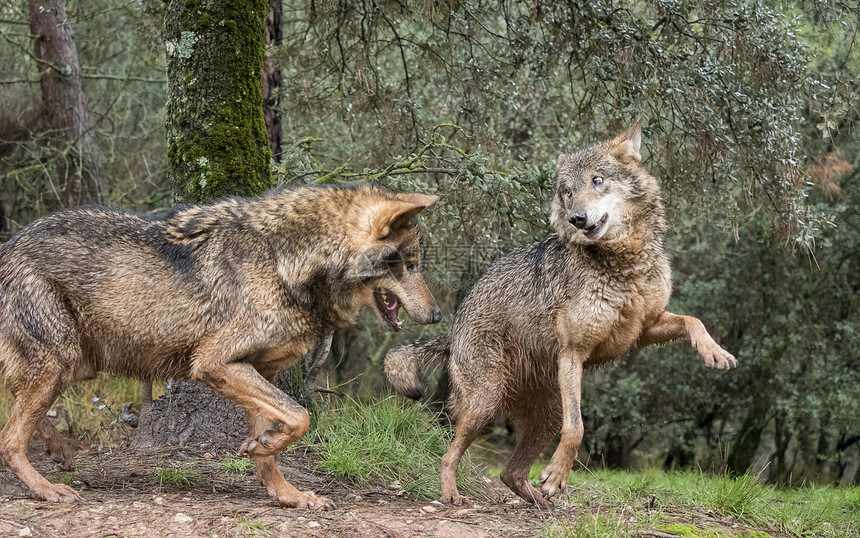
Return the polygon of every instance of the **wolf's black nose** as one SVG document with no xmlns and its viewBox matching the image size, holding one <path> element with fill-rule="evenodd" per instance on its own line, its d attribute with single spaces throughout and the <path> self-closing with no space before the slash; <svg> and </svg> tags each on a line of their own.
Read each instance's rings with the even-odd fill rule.
<svg viewBox="0 0 860 538">
<path fill-rule="evenodd" d="M 587 221 L 587 212 L 579 210 L 572 213 L 569 218 L 569 222 L 577 228 L 582 229 L 586 227 Z"/>
<path fill-rule="evenodd" d="M 431 318 L 432 323 L 436 323 L 440 322 L 442 318 L 442 314 L 440 308 L 437 306 L 434 311 L 432 315 L 432 320 Z"/>
</svg>

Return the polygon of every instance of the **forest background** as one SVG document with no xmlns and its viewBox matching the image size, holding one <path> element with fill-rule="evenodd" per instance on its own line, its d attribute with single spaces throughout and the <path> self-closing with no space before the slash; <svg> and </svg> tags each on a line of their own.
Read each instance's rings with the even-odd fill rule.
<svg viewBox="0 0 860 538">
<path fill-rule="evenodd" d="M 372 179 L 398 190 L 437 193 L 443 198 L 426 216 L 427 280 L 446 314 L 441 326 L 423 327 L 407 323 L 400 335 L 385 334 L 369 312 L 358 327 L 337 334 L 324 383 L 340 392 L 364 394 L 386 390 L 379 368 L 386 348 L 449 329 L 456 308 L 489 261 L 514 245 L 542 239 L 549 233 L 548 206 L 556 156 L 621 130 L 641 114 L 645 163 L 661 183 L 670 223 L 667 244 L 673 260 L 675 287 L 671 311 L 699 316 L 719 343 L 738 357 L 741 368 L 728 373 L 707 371 L 685 343 L 631 352 L 615 363 L 587 374 L 582 392 L 586 433 L 580 460 L 614 468 L 653 466 L 758 472 L 776 484 L 860 482 L 860 276 L 860 139 L 852 128 L 858 117 L 860 57 L 856 42 L 860 11 L 854 2 L 783 3 L 775 1 L 505 2 L 283 1 L 281 34 L 266 47 L 281 77 L 268 105 L 280 114 L 281 134 L 265 173 L 278 185 Z M 66 205 L 92 200 L 145 212 L 168 208 L 187 194 L 169 175 L 168 118 L 167 51 L 181 54 L 194 44 L 192 35 L 171 41 L 162 32 L 167 5 L 155 0 L 69 0 L 65 7 L 72 25 L 90 126 L 70 138 L 47 114 L 26 3 L 3 0 L 0 13 L 0 241 L 31 220 Z M 188 175 L 205 188 L 205 170 L 190 170 Z M 86 181 L 72 181 L 88 165 L 94 171 Z M 75 149 L 89 137 L 94 152 Z"/>
</svg>

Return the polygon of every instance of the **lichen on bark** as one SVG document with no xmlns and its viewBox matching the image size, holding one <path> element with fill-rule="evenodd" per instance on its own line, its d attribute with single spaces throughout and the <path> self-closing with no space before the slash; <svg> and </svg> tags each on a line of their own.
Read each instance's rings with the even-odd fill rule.
<svg viewBox="0 0 860 538">
<path fill-rule="evenodd" d="M 249 196 L 259 194 L 272 185 L 269 164 L 271 157 L 262 110 L 262 72 L 265 49 L 263 36 L 268 2 L 264 0 L 171 0 L 165 20 L 165 32 L 168 73 L 167 135 L 168 139 L 168 177 L 175 186 L 178 199 L 190 202 L 205 202 L 230 194 Z"/>
</svg>

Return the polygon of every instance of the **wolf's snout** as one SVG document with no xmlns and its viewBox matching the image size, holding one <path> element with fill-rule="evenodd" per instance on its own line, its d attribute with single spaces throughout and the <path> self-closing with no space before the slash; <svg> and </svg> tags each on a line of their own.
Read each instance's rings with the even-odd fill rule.
<svg viewBox="0 0 860 538">
<path fill-rule="evenodd" d="M 410 316 L 418 323 L 422 325 L 435 324 L 441 321 L 442 317 L 441 309 L 433 300 L 431 306 L 414 313 L 410 312 Z"/>
<path fill-rule="evenodd" d="M 576 210 L 571 213 L 568 221 L 578 229 L 583 229 L 586 227 L 588 219 L 587 213 L 583 210 Z"/>
</svg>

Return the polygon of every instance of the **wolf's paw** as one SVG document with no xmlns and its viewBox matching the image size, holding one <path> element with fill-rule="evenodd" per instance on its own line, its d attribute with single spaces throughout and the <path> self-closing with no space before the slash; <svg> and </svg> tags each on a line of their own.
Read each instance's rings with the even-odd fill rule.
<svg viewBox="0 0 860 538">
<path fill-rule="evenodd" d="M 72 471 L 75 469 L 74 464 L 74 458 L 75 452 L 73 448 L 64 442 L 58 440 L 46 446 L 46 451 L 51 458 L 57 463 L 61 470 L 68 471 Z"/>
<path fill-rule="evenodd" d="M 75 490 L 64 484 L 54 484 L 48 483 L 48 485 L 43 487 L 36 487 L 31 489 L 31 493 L 35 498 L 51 502 L 55 502 L 68 503 L 81 501 L 81 498 Z"/>
<path fill-rule="evenodd" d="M 551 499 L 555 494 L 564 489 L 570 473 L 571 466 L 564 466 L 556 464 L 552 459 L 549 464 L 539 475 L 539 481 L 541 484 L 542 497 L 546 500 Z"/>
<path fill-rule="evenodd" d="M 516 488 L 511 487 L 512 491 L 527 502 L 542 508 L 550 508 L 554 506 L 554 504 L 549 498 L 545 498 L 542 492 L 527 482 Z"/>
<path fill-rule="evenodd" d="M 710 342 L 696 343 L 693 345 L 698 351 L 704 362 L 705 366 L 720 370 L 728 370 L 738 366 L 738 361 L 732 354 L 722 348 L 715 342 L 711 340 Z"/>
<path fill-rule="evenodd" d="M 274 438 L 267 431 L 256 438 L 246 438 L 239 450 L 240 455 L 251 457 L 259 457 L 274 456 L 283 451 L 283 447 L 275 442 Z"/>
<path fill-rule="evenodd" d="M 445 495 L 444 491 L 440 501 L 445 504 L 451 504 L 457 506 L 470 506 L 472 503 L 471 499 L 458 493 L 446 494 Z"/>
<path fill-rule="evenodd" d="M 331 500 L 327 498 L 319 496 L 310 491 L 301 492 L 297 491 L 292 494 L 285 494 L 279 495 L 276 491 L 272 496 L 276 502 L 283 506 L 300 509 L 315 510 L 331 510 L 336 508 L 335 503 Z"/>
</svg>

